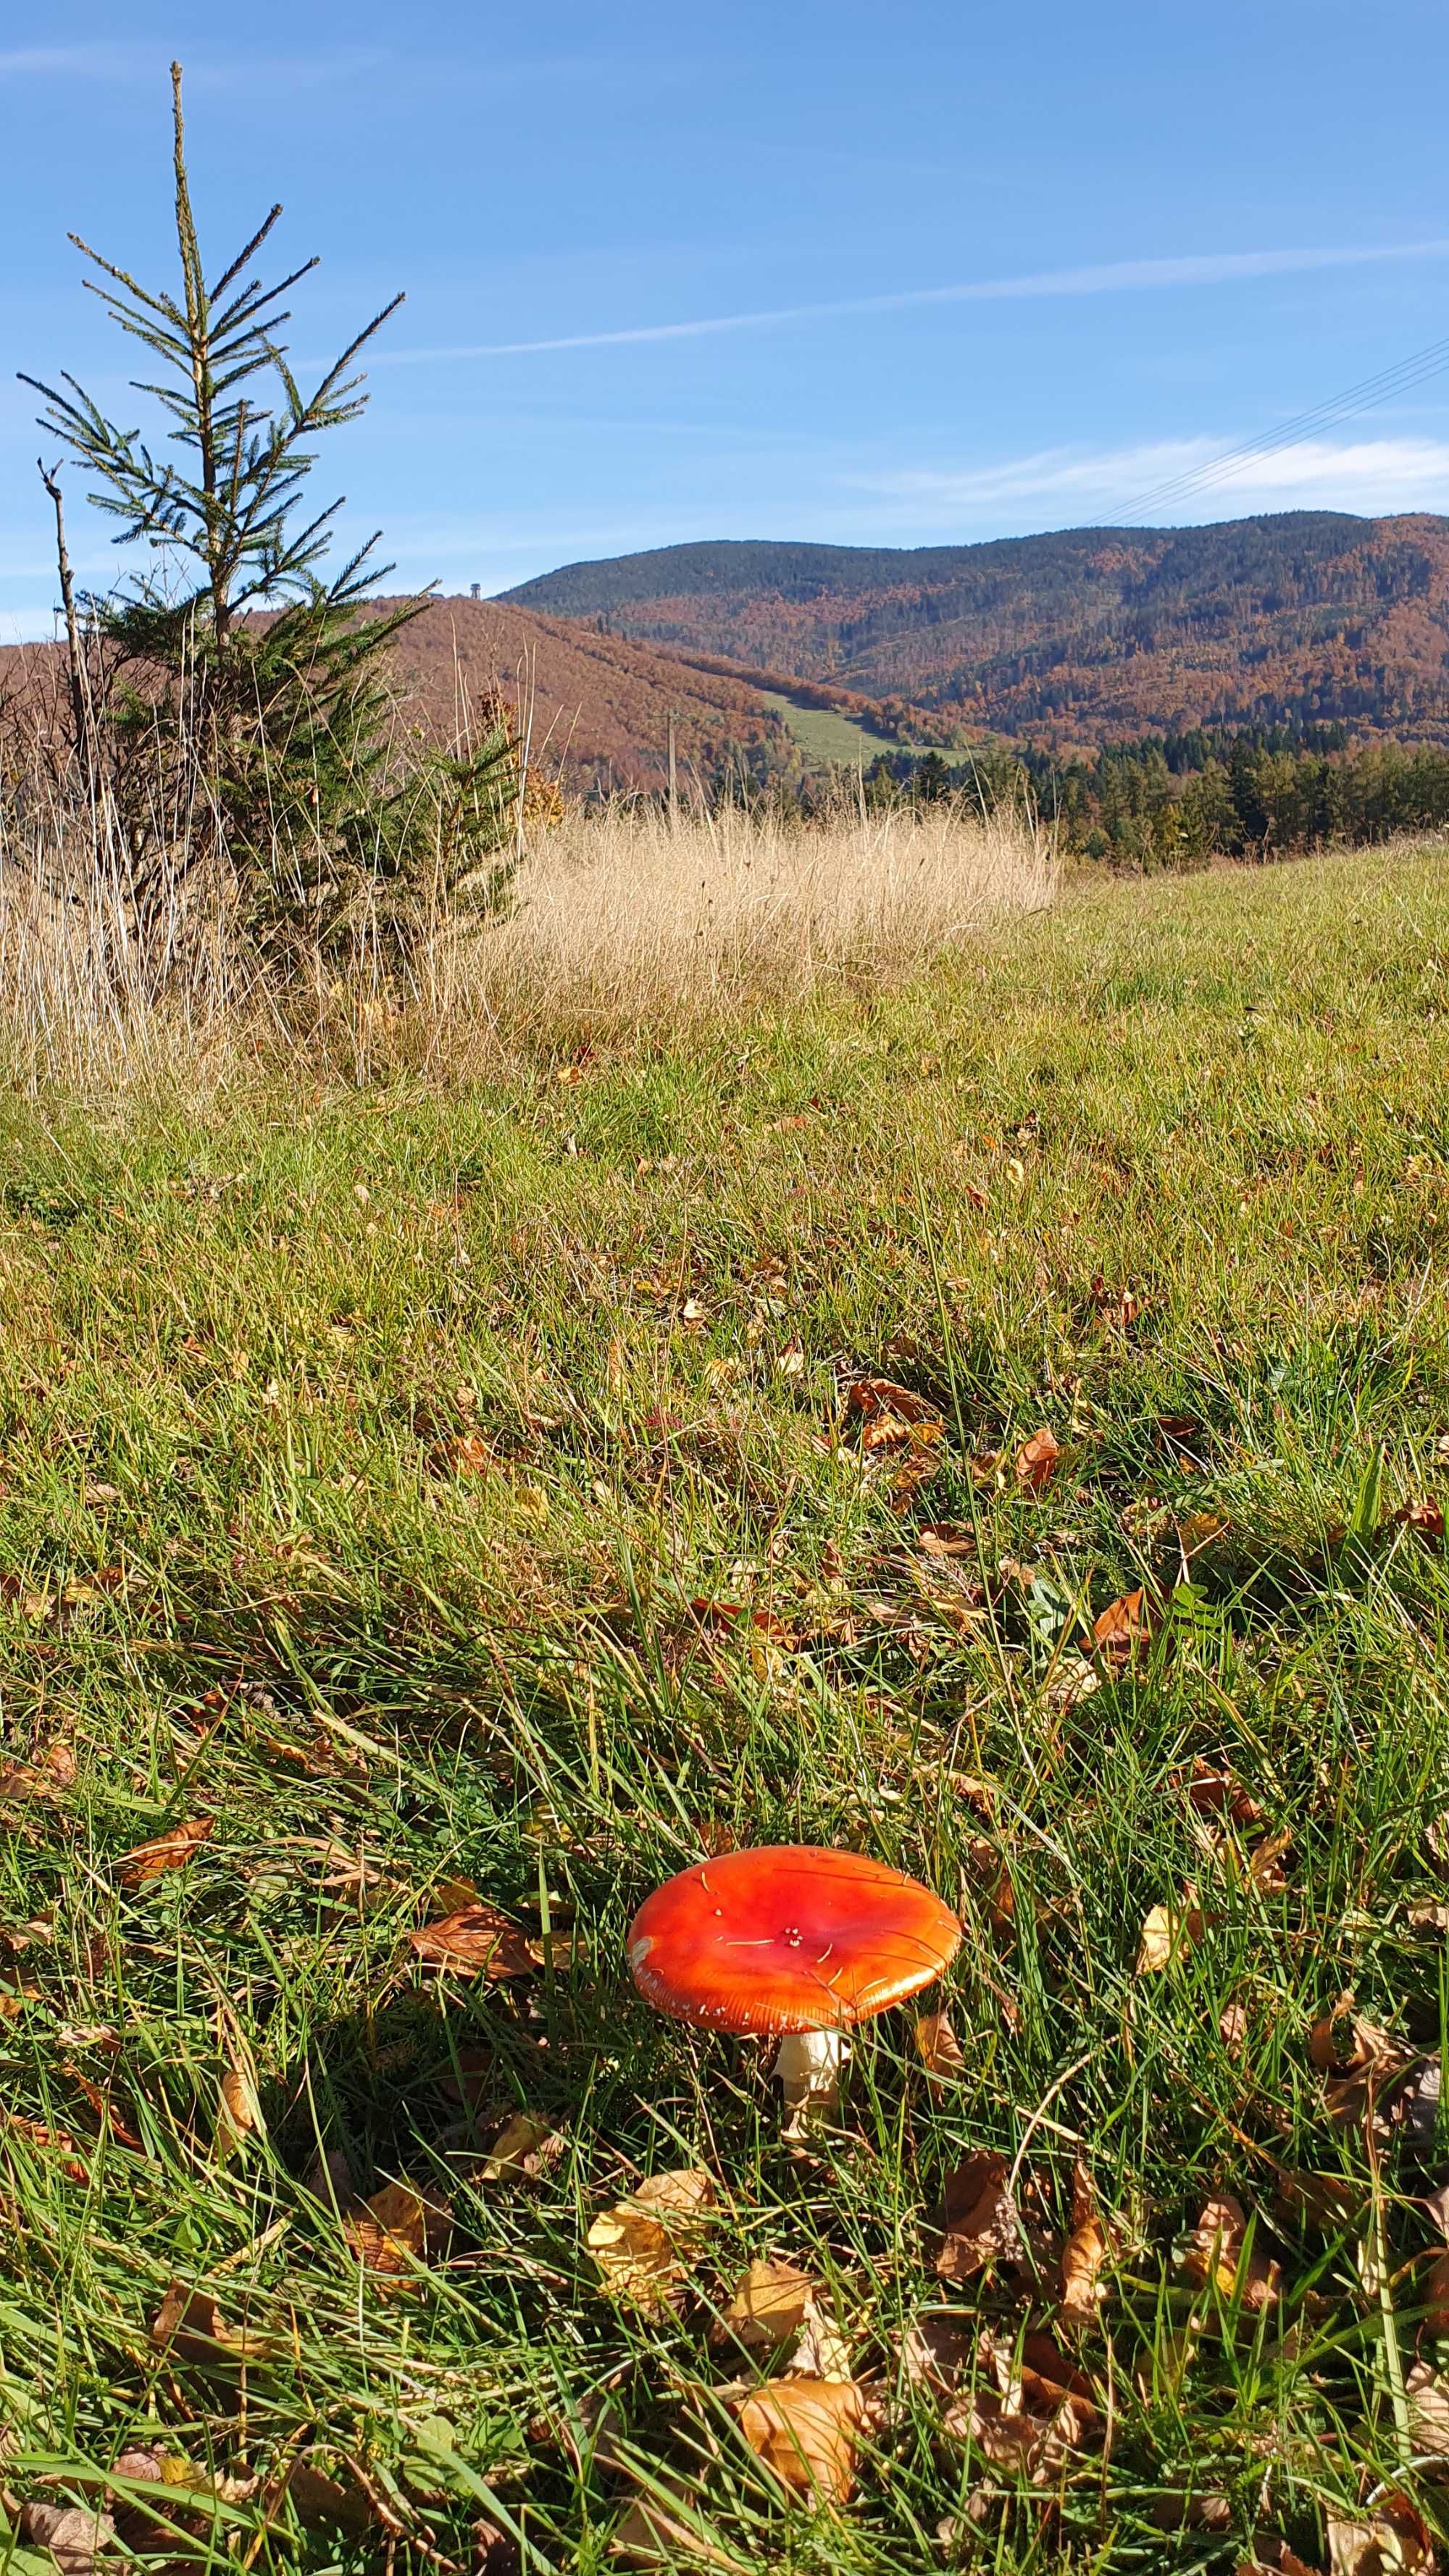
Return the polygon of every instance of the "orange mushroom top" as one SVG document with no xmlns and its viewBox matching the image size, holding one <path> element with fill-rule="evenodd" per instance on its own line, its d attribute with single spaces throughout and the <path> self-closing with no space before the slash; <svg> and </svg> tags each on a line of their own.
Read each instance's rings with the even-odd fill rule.
<svg viewBox="0 0 1449 2576">
<path fill-rule="evenodd" d="M 652 2005 L 673 2017 L 735 2033 L 779 2034 L 851 2026 L 896 2003 L 937 1977 L 954 1955 L 962 1936 L 959 1920 L 931 1890 L 895 1869 L 856 1853 L 812 1847 L 773 1846 L 727 1853 L 692 1866 L 657 1889 L 643 1904 L 628 1932 L 627 1953 L 635 1984 Z"/>
</svg>

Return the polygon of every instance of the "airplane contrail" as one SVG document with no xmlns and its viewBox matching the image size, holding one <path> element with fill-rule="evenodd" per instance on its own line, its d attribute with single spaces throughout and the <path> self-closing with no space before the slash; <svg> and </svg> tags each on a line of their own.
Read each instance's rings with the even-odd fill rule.
<svg viewBox="0 0 1449 2576">
<path fill-rule="evenodd" d="M 1068 297 L 1178 286 L 1204 285 L 1378 263 L 1449 256 L 1449 240 L 1432 239 L 1393 245 L 1214 253 L 1123 261 L 1002 278 L 890 291 L 875 295 L 668 322 L 496 343 L 382 351 L 369 357 L 369 367 L 511 357 L 680 340 L 809 320 L 866 315 L 914 307 L 1033 298 Z"/>
</svg>

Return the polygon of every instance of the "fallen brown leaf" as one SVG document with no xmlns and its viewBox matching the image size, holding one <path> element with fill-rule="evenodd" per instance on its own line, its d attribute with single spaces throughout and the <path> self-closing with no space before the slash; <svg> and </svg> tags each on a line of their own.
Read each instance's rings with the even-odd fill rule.
<svg viewBox="0 0 1449 2576">
<path fill-rule="evenodd" d="M 1247 1855 L 1247 1875 L 1253 1886 L 1264 1895 L 1285 1893 L 1290 1883 L 1282 1864 L 1292 1842 L 1292 1830 L 1286 1828 L 1262 1839 Z"/>
<path fill-rule="evenodd" d="M 266 2341 L 226 2322 L 211 2294 L 173 2280 L 148 2332 L 154 2349 L 181 2363 L 215 2369 L 232 2369 L 247 2361 L 263 2359 L 269 2347 Z"/>
<path fill-rule="evenodd" d="M 23 2115 L 7 2111 L 0 2107 L 0 2117 L 7 2132 L 18 2134 L 33 2146 L 56 2152 L 65 2178 L 84 2185 L 90 2182 L 89 2168 L 75 2151 L 77 2142 L 68 2131 L 36 2122 Z"/>
<path fill-rule="evenodd" d="M 478 1432 L 465 1432 L 450 1437 L 431 1463 L 437 1474 L 451 1473 L 460 1477 L 485 1477 L 498 1466 L 497 1456 L 488 1441 Z"/>
<path fill-rule="evenodd" d="M 33 2547 L 49 2550 L 62 2576 L 91 2576 L 100 2555 L 116 2537 L 116 2526 L 111 2514 L 85 2507 L 62 2505 L 34 2498 L 23 2506 L 20 2516 L 21 2537 Z"/>
<path fill-rule="evenodd" d="M 900 2352 L 908 2384 L 944 2397 L 954 2396 L 963 2381 L 972 2375 L 978 2333 L 973 2321 L 949 2309 L 931 2309 L 918 2315 L 906 2332 Z"/>
<path fill-rule="evenodd" d="M 1424 2322 L 1430 2334 L 1439 2337 L 1449 2336 L 1449 2251 L 1435 2256 L 1428 2266 L 1424 2297 Z"/>
<path fill-rule="evenodd" d="M 1262 1822 L 1263 1811 L 1226 1767 L 1216 1767 L 1197 1755 L 1191 1775 L 1178 1783 L 1191 1809 L 1202 1815 L 1223 1816 L 1241 1828 Z"/>
<path fill-rule="evenodd" d="M 682 2482 L 670 2476 L 659 2476 L 629 2504 L 609 2543 L 610 2554 L 635 2567 L 671 2571 L 693 2567 L 732 2572 L 732 2576 L 745 2567 L 745 2561 L 730 2554 L 693 2515 L 693 2502 Z"/>
<path fill-rule="evenodd" d="M 452 2213 L 446 2202 L 433 2193 L 402 2181 L 388 2184 L 343 2218 L 343 2231 L 359 2263 L 383 2286 L 399 2286 L 411 2279 L 417 2268 L 445 2250 L 453 2229 Z"/>
<path fill-rule="evenodd" d="M 1225 2048 L 1232 2057 L 1241 2057 L 1248 2036 L 1250 2021 L 1248 2008 L 1244 2002 L 1235 1999 L 1228 2002 L 1218 2016 L 1219 2036 Z"/>
<path fill-rule="evenodd" d="M 1014 1470 L 1017 1481 L 1034 1495 L 1042 1493 L 1050 1483 L 1056 1471 L 1060 1455 L 1060 1446 L 1050 1428 L 1042 1427 L 1021 1444 L 1015 1455 Z"/>
<path fill-rule="evenodd" d="M 72 2063 L 66 2062 L 61 2070 L 78 2088 L 118 2142 L 133 2152 L 142 2154 L 146 2152 L 144 2142 L 119 2109 L 110 2088 L 101 2086 Z"/>
<path fill-rule="evenodd" d="M 1310 2566 L 1278 2535 L 1261 2532 L 1254 2537 L 1252 2558 L 1241 2562 L 1236 2576 L 1260 2576 L 1260 2571 L 1278 2571 L 1278 2576 L 1320 2576 L 1320 2571 Z"/>
<path fill-rule="evenodd" d="M 1089 2379 L 1061 2354 L 1052 2337 L 1041 2333 L 1027 2335 L 1019 2352 L 1003 2338 L 986 2333 L 979 2340 L 982 2375 L 946 2409 L 941 2426 L 948 2438 L 969 2440 L 992 2463 L 1041 2487 L 1054 2481 L 1072 2453 L 1099 2442 L 1104 2424 Z"/>
<path fill-rule="evenodd" d="M 186 1865 L 213 1833 L 215 1820 L 212 1816 L 189 1820 L 124 1854 L 116 1865 L 121 1884 L 129 1888 L 136 1888 L 163 1874 Z"/>
<path fill-rule="evenodd" d="M 788 2261 L 752 2261 L 734 2293 L 711 2330 L 711 2341 L 718 2344 L 733 2340 L 752 2350 L 787 2342 L 800 2333 L 812 2304 L 813 2285 L 808 2274 Z"/>
<path fill-rule="evenodd" d="M 353 2539 L 367 2539 L 375 2529 L 375 2518 L 364 2490 L 353 2480 L 345 2486 L 304 2458 L 293 2461 L 282 2478 L 265 2492 L 269 2520 L 285 2497 L 290 2501 L 300 2522 L 307 2528 L 331 2524 Z"/>
<path fill-rule="evenodd" d="M 1097 1272 L 1092 1278 L 1090 1292 L 1093 1305 L 1105 1321 L 1115 1323 L 1124 1329 L 1134 1321 L 1141 1310 L 1141 1300 L 1128 1290 L 1118 1291 L 1109 1287 L 1103 1273 Z"/>
<path fill-rule="evenodd" d="M 1091 2380 L 1060 2347 L 1048 2331 L 1027 2333 L 1018 2358 L 1015 2353 L 1006 2365 L 1002 2346 L 995 2349 L 998 2383 L 1006 2394 L 1019 2380 L 1024 2403 L 1035 2413 L 1049 2415 L 1061 2428 L 1074 2448 L 1093 2442 L 1100 2434 L 1102 2419 Z"/>
<path fill-rule="evenodd" d="M 479 1974 L 498 1980 L 534 1973 L 543 1961 L 542 1949 L 494 1906 L 480 1901 L 408 1933 L 409 1944 L 424 1964 L 462 1974 Z"/>
<path fill-rule="evenodd" d="M 1076 2330 L 1094 2322 L 1106 2289 L 1099 2278 L 1108 2258 L 1108 2238 L 1100 2220 L 1093 2214 L 1074 2226 L 1066 2240 L 1061 2257 L 1061 2294 L 1057 2316 L 1063 2324 Z"/>
<path fill-rule="evenodd" d="M 982 1883 L 981 1894 L 987 1910 L 991 1929 L 999 1935 L 1009 1933 L 1015 1926 L 1016 1898 L 1007 1864 L 995 1842 L 989 1836 L 971 1836 L 966 1847 L 971 1867 Z"/>
<path fill-rule="evenodd" d="M 940 2011 L 918 2017 L 914 2032 L 916 2049 L 929 2079 L 937 2085 L 959 2080 L 966 2072 L 966 2060 L 948 2013 Z"/>
<path fill-rule="evenodd" d="M 830 2312 L 813 2298 L 809 2305 L 800 2335 L 787 2364 L 786 2375 L 808 2377 L 826 2381 L 849 2381 L 853 2375 L 850 2346 Z"/>
<path fill-rule="evenodd" d="M 844 2504 L 853 2492 L 859 2439 L 870 2413 L 868 2393 L 855 2381 L 784 2377 L 744 2398 L 737 2408 L 742 2437 L 787 2489 Z"/>
<path fill-rule="evenodd" d="M 523 2576 L 523 2556 L 520 2541 L 489 2516 L 480 2516 L 471 2524 L 471 2576 Z"/>
<path fill-rule="evenodd" d="M 1449 2458 L 1449 2387 L 1429 2362 L 1420 2360 L 1411 2367 L 1405 2378 L 1405 2394 L 1408 2402 L 1415 2453 L 1437 2459 Z"/>
<path fill-rule="evenodd" d="M 946 2178 L 939 2248 L 935 2260 L 936 2273 L 945 2280 L 970 2280 L 998 2260 L 1025 2260 L 1026 2246 L 1015 2207 L 1007 2188 L 1007 2158 L 995 2151 L 977 2150 L 967 2156 Z"/>
<path fill-rule="evenodd" d="M 1445 1519 L 1443 1505 L 1433 1498 L 1413 1502 L 1398 1509 L 1389 1516 L 1387 1526 L 1405 1526 L 1415 1530 L 1428 1539 L 1442 1542 L 1445 1535 Z"/>
<path fill-rule="evenodd" d="M 212 2150 L 219 2158 L 235 2152 L 248 2136 L 265 2130 L 253 2070 L 240 2063 L 234 2063 L 225 2070 L 220 2081 L 220 2097 Z"/>
<path fill-rule="evenodd" d="M 1230 2497 L 1219 2489 L 1194 2490 L 1184 2481 L 1173 2486 L 1151 2506 L 1149 2518 L 1155 2528 L 1167 2531 L 1205 2530 L 1226 2533 L 1232 2529 L 1233 2511 Z"/>
<path fill-rule="evenodd" d="M 1415 2507 L 1402 2494 L 1392 2493 L 1379 2500 L 1373 2510 L 1361 2516 L 1340 2516 L 1329 2510 L 1325 2516 L 1329 2547 L 1330 2576 L 1426 2576 L 1437 2564 L 1437 2556 L 1428 2529 Z"/>
<path fill-rule="evenodd" d="M 1328 2175 L 1290 2168 L 1278 2168 L 1275 2206 L 1289 2219 L 1303 2219 L 1327 2236 L 1340 2233 L 1359 2216 L 1367 2194 L 1367 2185 L 1359 2186 L 1341 2175 Z"/>
<path fill-rule="evenodd" d="M 1151 1623 L 1143 1589 L 1139 1588 L 1112 1602 L 1093 1623 L 1093 1641 L 1096 1652 L 1109 1664 L 1123 1668 L 1141 1654 L 1150 1641 Z"/>
<path fill-rule="evenodd" d="M 858 1413 L 868 1422 L 888 1417 L 906 1425 L 937 1423 L 941 1420 L 940 1407 L 930 1399 L 883 1377 L 865 1376 L 849 1380 L 844 1391 L 845 1410 Z"/>
<path fill-rule="evenodd" d="M 1309 2033 L 1309 2055 L 1315 2067 L 1325 2075 L 1324 2098 L 1330 2117 L 1342 2126 L 1361 2120 L 1389 2082 L 1409 2065 L 1411 2053 L 1389 2033 L 1354 2011 L 1352 1995 L 1342 1994 L 1331 2012 L 1316 2020 Z"/>
<path fill-rule="evenodd" d="M 1410 1906 L 1406 1916 L 1407 1929 L 1417 1934 L 1427 1936 L 1449 1931 L 1449 1903 L 1429 1901 Z"/>
<path fill-rule="evenodd" d="M 1247 2213 L 1233 2196 L 1222 2192 L 1205 2203 L 1183 2260 L 1189 2276 L 1205 2286 L 1211 2284 L 1222 2300 L 1238 2299 L 1246 2310 L 1255 2314 L 1273 2303 L 1281 2292 L 1281 2266 L 1263 2253 L 1257 2241 L 1244 2256 L 1249 2224 Z"/>
<path fill-rule="evenodd" d="M 920 1526 L 916 1533 L 917 1544 L 927 1556 L 945 1560 L 974 1557 L 979 1553 L 975 1534 L 953 1523 L 944 1522 Z"/>
</svg>

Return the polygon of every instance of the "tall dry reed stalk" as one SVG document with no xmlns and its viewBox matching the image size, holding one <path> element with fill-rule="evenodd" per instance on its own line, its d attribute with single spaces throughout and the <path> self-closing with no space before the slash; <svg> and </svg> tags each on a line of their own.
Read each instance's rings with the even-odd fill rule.
<svg viewBox="0 0 1449 2576">
<path fill-rule="evenodd" d="M 1020 814 L 984 819 L 948 805 L 870 813 L 849 802 L 808 825 L 766 810 L 678 818 L 648 807 L 573 813 L 532 839 L 518 869 L 507 914 L 470 929 L 444 919 L 423 926 L 407 990 L 386 983 L 376 957 L 360 946 L 353 970 L 278 989 L 220 929 L 192 886 L 183 906 L 140 929 L 126 898 L 124 865 L 88 798 L 40 771 L 0 786 L 0 1073 L 24 1086 L 226 1082 L 262 1056 L 303 1056 L 316 1074 L 346 1079 L 394 1066 L 447 1080 L 528 1049 L 681 1027 L 693 1018 L 802 996 L 829 978 L 891 978 L 913 970 L 1003 913 L 1039 909 L 1052 901 L 1058 870 L 1052 838 Z"/>
</svg>

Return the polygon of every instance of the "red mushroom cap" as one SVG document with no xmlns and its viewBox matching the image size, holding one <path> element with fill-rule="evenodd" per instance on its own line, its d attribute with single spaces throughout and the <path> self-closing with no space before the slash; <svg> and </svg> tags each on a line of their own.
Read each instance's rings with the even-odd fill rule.
<svg viewBox="0 0 1449 2576">
<path fill-rule="evenodd" d="M 878 2013 L 938 1977 L 962 1939 L 960 1921 L 932 1891 L 894 1868 L 852 1852 L 806 1847 L 777 1846 L 730 1852 L 695 1865 L 658 1888 L 638 1911 L 627 1938 L 628 1959 L 637 1987 L 654 2007 L 674 2017 L 736 2033 L 772 2034 L 848 2026 Z"/>
</svg>

